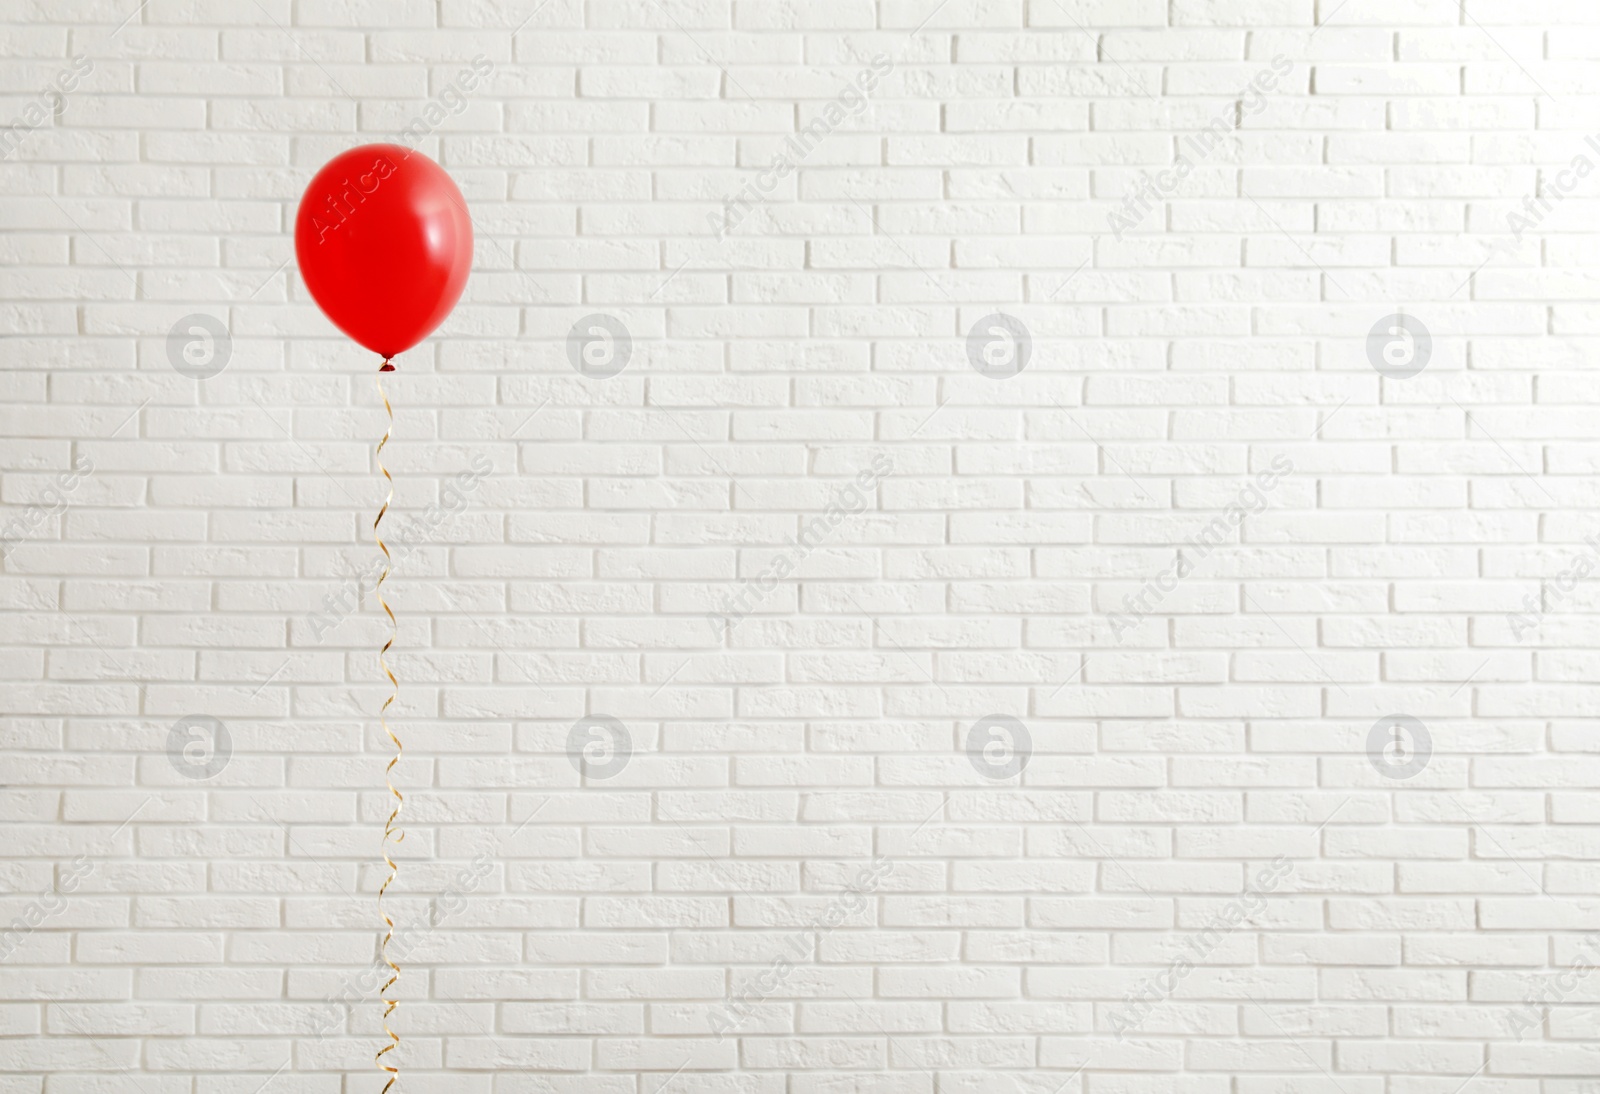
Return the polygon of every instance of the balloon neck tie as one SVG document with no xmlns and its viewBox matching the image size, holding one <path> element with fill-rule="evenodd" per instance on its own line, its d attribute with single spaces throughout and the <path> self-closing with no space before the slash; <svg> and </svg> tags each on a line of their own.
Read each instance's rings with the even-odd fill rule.
<svg viewBox="0 0 1600 1094">
<path fill-rule="evenodd" d="M 398 695 L 398 680 L 388 663 L 387 656 L 397 636 L 395 615 L 383 595 L 382 588 L 392 569 L 392 557 L 381 535 L 380 525 L 393 499 L 393 480 L 380 455 L 392 434 L 394 415 L 382 383 L 381 374 L 394 371 L 392 363 L 385 357 L 376 377 L 378 391 L 387 415 L 386 428 L 375 449 L 375 461 L 387 484 L 387 495 L 373 523 L 374 538 L 384 557 L 383 567 L 375 587 L 378 602 L 388 617 L 391 632 L 379 651 L 378 660 L 392 688 L 380 707 L 380 724 L 396 749 L 385 769 L 385 781 L 395 802 L 384 827 L 381 853 L 388 870 L 377 896 L 378 913 L 385 926 L 380 949 L 382 960 L 392 972 L 379 992 L 384 1004 L 381 1024 L 390 1041 L 375 1054 L 375 1064 L 390 1075 L 381 1092 L 386 1094 L 398 1080 L 399 1068 L 382 1059 L 399 1045 L 401 1038 L 390 1027 L 390 1017 L 398 1005 L 398 999 L 390 994 L 400 976 L 400 966 L 388 956 L 394 932 L 394 922 L 384 909 L 384 895 L 397 878 L 398 868 L 390 853 L 390 847 L 403 841 L 405 833 L 396 826 L 405 800 L 394 784 L 392 772 L 404 752 L 401 742 L 387 722 L 387 711 Z"/>
</svg>

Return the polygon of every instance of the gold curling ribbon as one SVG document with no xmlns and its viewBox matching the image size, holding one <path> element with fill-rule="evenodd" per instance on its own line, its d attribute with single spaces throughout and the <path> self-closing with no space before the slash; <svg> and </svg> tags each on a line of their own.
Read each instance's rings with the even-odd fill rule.
<svg viewBox="0 0 1600 1094">
<path fill-rule="evenodd" d="M 392 569 L 392 557 L 379 532 L 379 526 L 393 498 L 393 478 L 382 461 L 381 454 L 391 435 L 394 416 L 381 379 L 382 373 L 394 371 L 394 366 L 385 358 L 375 379 L 388 419 L 383 436 L 375 448 L 375 460 L 388 485 L 388 494 L 373 523 L 374 539 L 384 554 L 385 562 L 375 587 L 377 599 L 390 621 L 390 634 L 379 652 L 379 661 L 391 685 L 391 691 L 380 709 L 380 723 L 396 749 L 385 769 L 385 782 L 396 803 L 385 824 L 382 845 L 382 854 L 389 872 L 377 895 L 378 910 L 386 928 L 381 945 L 382 960 L 393 972 L 379 992 L 384 1003 L 383 1028 L 390 1041 L 375 1054 L 375 1064 L 390 1075 L 381 1092 L 386 1094 L 398 1080 L 399 1068 L 381 1058 L 399 1046 L 401 1038 L 389 1027 L 390 1018 L 399 1001 L 388 994 L 400 977 L 401 967 L 389 958 L 388 949 L 394 933 L 394 922 L 384 910 L 384 894 L 397 877 L 398 867 L 390 855 L 390 844 L 400 844 L 405 833 L 394 826 L 402 811 L 404 799 L 393 783 L 392 772 L 403 753 L 403 746 L 387 722 L 387 711 L 398 695 L 398 680 L 385 658 L 398 635 L 395 615 L 382 595 L 382 586 Z"/>
</svg>

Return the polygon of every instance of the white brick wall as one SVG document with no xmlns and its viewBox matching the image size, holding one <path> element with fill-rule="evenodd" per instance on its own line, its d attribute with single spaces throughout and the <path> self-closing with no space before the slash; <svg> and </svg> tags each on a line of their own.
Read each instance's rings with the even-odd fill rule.
<svg viewBox="0 0 1600 1094">
<path fill-rule="evenodd" d="M 1600 1080 L 1600 900 L 1597 563 L 1600 204 L 1600 4 L 1578 0 L 11 0 L 3 13 L 0 318 L 0 731 L 3 735 L 0 1094 L 376 1092 L 375 897 L 385 758 L 369 525 L 377 504 L 375 360 L 335 335 L 295 274 L 289 228 L 300 189 L 334 152 L 409 131 L 461 184 L 479 232 L 475 271 L 457 313 L 393 376 L 397 646 L 407 839 L 394 910 L 402 923 L 401 1090 L 509 1094 L 1581 1094 Z"/>
</svg>

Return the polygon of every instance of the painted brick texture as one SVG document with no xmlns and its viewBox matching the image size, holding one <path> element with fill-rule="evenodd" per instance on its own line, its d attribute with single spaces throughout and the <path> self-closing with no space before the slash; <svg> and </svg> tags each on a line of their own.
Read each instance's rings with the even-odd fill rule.
<svg viewBox="0 0 1600 1094">
<path fill-rule="evenodd" d="M 1600 661 L 1597 257 L 1600 253 L 1600 4 L 1556 0 L 12 0 L 0 27 L 0 838 L 0 1094 L 353 1094 L 381 1089 L 377 893 L 386 760 L 373 518 L 384 493 L 371 448 L 385 427 L 370 356 L 340 337 L 307 295 L 291 246 L 297 197 L 320 165 L 353 144 L 391 140 L 435 157 L 460 184 L 477 227 L 474 273 L 457 312 L 386 380 L 395 411 L 389 539 L 405 840 L 388 906 L 397 922 L 400 1092 L 624 1094 L 1587 1094 L 1600 1079 Z"/>
</svg>

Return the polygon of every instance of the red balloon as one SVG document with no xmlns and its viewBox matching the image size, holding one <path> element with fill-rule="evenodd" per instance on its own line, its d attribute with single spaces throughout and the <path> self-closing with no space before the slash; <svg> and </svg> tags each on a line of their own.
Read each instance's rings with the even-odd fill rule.
<svg viewBox="0 0 1600 1094">
<path fill-rule="evenodd" d="M 418 344 L 446 318 L 460 297 L 470 272 L 473 244 L 471 220 L 461 193 L 446 172 L 426 155 L 394 144 L 371 144 L 354 148 L 335 157 L 315 175 L 302 198 L 296 219 L 295 244 L 299 268 L 310 293 L 329 319 L 351 339 L 388 359 Z"/>
</svg>

